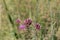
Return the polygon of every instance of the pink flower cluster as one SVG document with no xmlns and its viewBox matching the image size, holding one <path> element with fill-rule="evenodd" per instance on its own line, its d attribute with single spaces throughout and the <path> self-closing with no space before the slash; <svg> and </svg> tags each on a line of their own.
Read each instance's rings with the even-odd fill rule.
<svg viewBox="0 0 60 40">
<path fill-rule="evenodd" d="M 19 29 L 25 29 L 27 25 L 29 27 L 32 23 L 32 19 L 28 18 L 29 19 L 25 19 L 23 23 L 24 24 L 19 25 Z M 36 29 L 38 29 L 39 31 L 40 27 L 40 25 L 41 24 L 38 23 L 34 24 Z M 17 24 L 21 23 L 21 21 L 22 20 L 18 19 L 16 21 Z"/>
</svg>

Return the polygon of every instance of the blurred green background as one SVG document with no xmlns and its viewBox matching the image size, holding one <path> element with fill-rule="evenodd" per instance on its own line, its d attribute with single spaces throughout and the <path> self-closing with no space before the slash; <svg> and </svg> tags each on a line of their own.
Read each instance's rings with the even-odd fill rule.
<svg viewBox="0 0 60 40">
<path fill-rule="evenodd" d="M 19 18 L 22 20 L 23 20 L 29 17 L 35 22 L 36 22 L 40 23 L 41 27 L 42 28 L 40 32 L 43 33 L 41 35 L 43 36 L 44 35 L 46 36 L 42 39 L 45 40 L 51 40 L 50 38 L 52 34 L 54 35 L 54 39 L 53 40 L 60 40 L 60 0 L 5 0 L 6 3 L 6 6 L 5 5 L 4 0 L 0 0 L 0 15 L 1 13 L 0 18 L 1 18 L 0 22 L 1 20 L 0 26 L 1 24 L 0 29 L 0 40 L 16 40 L 13 34 L 13 30 L 12 32 L 13 29 L 11 24 L 8 18 L 7 14 L 8 12 L 15 23 L 15 21 L 18 17 Z M 9 11 L 6 10 L 6 7 L 7 5 L 7 7 Z M 20 40 L 21 40 L 21 39 L 20 38 Z M 39 38 L 39 40 L 40 40 L 40 39 Z"/>
</svg>

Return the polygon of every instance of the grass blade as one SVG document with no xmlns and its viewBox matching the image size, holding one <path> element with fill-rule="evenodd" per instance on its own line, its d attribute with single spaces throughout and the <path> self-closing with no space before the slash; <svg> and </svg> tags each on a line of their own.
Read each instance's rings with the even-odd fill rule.
<svg viewBox="0 0 60 40">
<path fill-rule="evenodd" d="M 13 21 L 10 15 L 8 13 L 8 17 L 11 24 L 14 25 Z"/>
</svg>

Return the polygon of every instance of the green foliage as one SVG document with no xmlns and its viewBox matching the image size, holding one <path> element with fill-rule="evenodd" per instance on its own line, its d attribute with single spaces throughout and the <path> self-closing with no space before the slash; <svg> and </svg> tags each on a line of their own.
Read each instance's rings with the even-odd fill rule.
<svg viewBox="0 0 60 40">
<path fill-rule="evenodd" d="M 59 0 L 55 1 L 54 0 L 48 0 L 46 1 L 46 0 L 39 0 L 37 1 L 37 0 L 31 0 L 31 3 L 30 0 L 8 0 L 9 1 L 3 0 L 3 3 L 4 5 L 3 6 L 4 7 L 6 12 L 4 13 L 7 14 L 7 16 L 8 18 L 7 19 L 11 22 L 9 24 L 11 24 L 14 25 L 15 24 L 15 20 L 17 17 L 23 20 L 29 17 L 31 17 L 34 22 L 37 22 L 40 23 L 41 26 L 41 30 L 39 31 L 41 33 L 39 37 L 40 39 L 39 40 L 43 40 L 46 37 L 43 37 L 44 35 L 47 36 L 48 35 L 48 37 L 47 38 L 49 38 L 51 40 L 51 38 L 49 36 L 51 36 L 54 40 L 57 40 L 57 37 L 55 36 L 58 30 L 57 29 L 60 27 L 60 11 L 59 10 L 60 10 L 60 6 L 59 6 L 60 3 Z M 54 34 L 50 32 L 54 30 L 55 31 L 55 33 L 54 33 L 55 35 L 54 36 L 51 36 L 51 34 Z M 30 27 L 30 30 L 34 30 L 34 27 L 32 26 L 32 27 Z M 18 38 L 19 36 L 18 36 L 19 34 L 18 35 L 15 33 L 16 38 Z M 50 28 L 52 28 L 52 25 L 54 29 L 51 30 Z M 22 36 L 21 36 L 22 34 L 20 34 L 20 38 L 22 38 Z M 16 31 L 16 29 L 14 28 L 14 31 Z M 56 3 L 56 6 L 52 4 L 55 4 Z M 53 23 L 55 23 L 54 26 L 53 26 Z M 52 9 L 56 7 L 56 9 Z M 5 23 L 6 27 L 8 27 Z M 54 22 L 51 24 L 52 21 Z M 53 15 L 50 15 L 50 14 L 53 14 Z M 3 15 L 3 16 L 6 16 L 6 15 Z M 2 18 L 2 19 L 5 19 L 5 18 Z M 47 31 L 47 29 L 49 30 Z M 57 31 L 55 31 L 56 29 Z M 1 31 L 4 32 L 4 31 Z M 50 35 L 47 34 L 50 34 Z M 7 3 L 7 2 L 9 2 Z M 51 10 L 50 9 L 51 8 Z M 53 12 L 51 13 L 51 12 Z M 52 18 L 52 20 L 51 19 Z M 40 36 L 42 36 L 40 37 Z M 47 7 L 47 8 L 46 8 Z M 4 11 L 3 11 L 4 12 Z M 52 17 L 53 16 L 53 17 Z M 50 18 L 50 19 L 49 19 Z M 4 22 L 4 21 L 3 22 Z M 56 23 L 55 22 L 56 22 Z M 4 23 L 3 23 L 4 24 Z M 12 26 L 13 27 L 13 26 Z M 34 36 L 35 37 L 35 36 Z M 24 38 L 23 39 L 24 39 Z"/>
<path fill-rule="evenodd" d="M 11 24 L 14 25 L 14 22 L 9 14 L 8 13 L 8 18 Z"/>
</svg>

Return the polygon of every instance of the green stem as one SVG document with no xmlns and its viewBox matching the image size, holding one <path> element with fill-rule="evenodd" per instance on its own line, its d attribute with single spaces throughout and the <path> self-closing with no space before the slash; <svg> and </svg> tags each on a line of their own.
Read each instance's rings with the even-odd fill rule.
<svg viewBox="0 0 60 40">
<path fill-rule="evenodd" d="M 31 27 L 27 27 L 27 33 L 25 35 L 25 40 L 31 40 L 30 28 Z"/>
<path fill-rule="evenodd" d="M 10 22 L 11 22 L 13 29 L 14 35 L 16 38 L 17 40 L 18 37 L 18 33 L 17 35 L 16 30 L 14 26 L 14 23 L 9 13 L 10 13 L 10 12 L 5 1 L 6 0 L 3 0 L 3 1 L 5 8 L 6 11 Z"/>
<path fill-rule="evenodd" d="M 8 8 L 6 4 L 5 0 L 3 0 L 3 1 L 6 11 L 8 11 Z"/>
<path fill-rule="evenodd" d="M 54 28 L 53 23 L 53 18 L 52 7 L 50 5 L 50 11 L 51 23 L 51 40 L 55 40 L 53 38 L 54 33 L 54 29 L 53 31 Z"/>
</svg>

